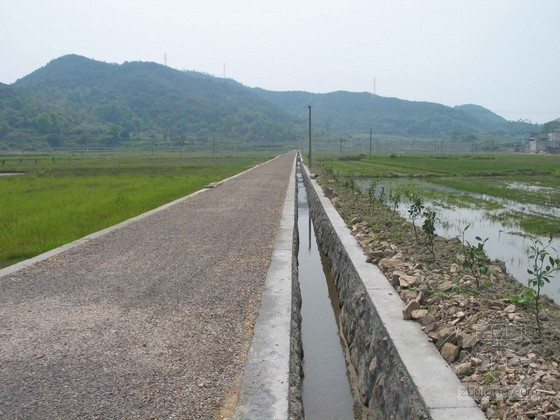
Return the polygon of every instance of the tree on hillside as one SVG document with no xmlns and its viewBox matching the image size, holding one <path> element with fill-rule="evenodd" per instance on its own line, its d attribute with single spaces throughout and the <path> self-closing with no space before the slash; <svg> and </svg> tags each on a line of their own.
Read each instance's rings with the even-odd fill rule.
<svg viewBox="0 0 560 420">
<path fill-rule="evenodd" d="M 560 129 L 560 121 L 558 120 L 553 120 L 555 121 L 551 121 L 544 124 L 543 129 L 542 131 L 548 133 L 552 132 L 556 130 Z"/>
</svg>

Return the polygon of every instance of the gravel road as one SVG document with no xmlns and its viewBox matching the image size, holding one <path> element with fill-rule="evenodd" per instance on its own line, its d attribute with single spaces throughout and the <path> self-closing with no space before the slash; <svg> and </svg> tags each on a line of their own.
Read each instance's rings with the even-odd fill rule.
<svg viewBox="0 0 560 420">
<path fill-rule="evenodd" d="M 0 278 L 0 418 L 180 418 L 199 419 L 220 417 L 228 396 L 235 395 L 250 341 L 251 325 L 255 319 L 294 158 L 290 153 L 162 211 L 27 268 Z"/>
</svg>

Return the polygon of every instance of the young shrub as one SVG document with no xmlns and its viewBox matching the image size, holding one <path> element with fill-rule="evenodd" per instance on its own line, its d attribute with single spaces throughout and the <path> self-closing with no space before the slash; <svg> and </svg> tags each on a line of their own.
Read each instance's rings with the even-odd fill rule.
<svg viewBox="0 0 560 420">
<path fill-rule="evenodd" d="M 353 186 L 354 180 L 350 178 L 347 178 L 343 180 L 343 185 L 342 185 L 346 193 L 347 193 L 353 189 Z"/>
<path fill-rule="evenodd" d="M 409 217 L 413 225 L 414 234 L 417 242 L 419 242 L 418 234 L 417 229 L 415 222 L 418 217 L 420 217 L 424 209 L 424 203 L 423 198 L 415 193 L 408 192 L 408 197 L 411 202 L 411 204 L 408 211 Z"/>
<path fill-rule="evenodd" d="M 504 297 L 508 299 L 512 302 L 519 306 L 524 307 L 530 307 L 534 306 L 534 303 L 536 294 L 533 289 L 526 289 L 517 295 L 509 296 Z"/>
<path fill-rule="evenodd" d="M 385 187 L 381 187 L 380 193 L 378 199 L 381 204 L 385 204 L 387 198 L 385 190 Z"/>
<path fill-rule="evenodd" d="M 370 212 L 373 211 L 375 203 L 376 197 L 377 196 L 375 196 L 378 183 L 378 181 L 376 180 L 371 180 L 370 183 L 369 187 L 367 189 L 367 194 L 368 208 Z"/>
<path fill-rule="evenodd" d="M 546 283 L 550 283 L 550 279 L 556 271 L 560 271 L 560 259 L 558 256 L 554 257 L 550 255 L 550 251 L 557 253 L 555 248 L 551 247 L 552 236 L 545 246 L 539 239 L 531 238 L 532 244 L 529 248 L 529 261 L 532 268 L 527 270 L 527 273 L 532 276 L 528 280 L 529 287 L 535 291 L 534 300 L 538 333 L 542 337 L 539 308 L 539 304 L 541 293 L 541 289 Z"/>
<path fill-rule="evenodd" d="M 433 260 L 435 260 L 435 252 L 434 248 L 435 240 L 435 226 L 437 215 L 434 210 L 429 209 L 424 211 L 423 215 L 424 217 L 424 221 L 422 225 L 422 229 L 424 234 L 425 241 L 425 245 L 432 255 Z"/>
<path fill-rule="evenodd" d="M 362 194 L 362 190 L 360 186 L 357 182 L 354 182 L 353 188 L 352 190 L 353 194 L 353 198 L 357 201 Z"/>
<path fill-rule="evenodd" d="M 393 192 L 394 191 L 390 191 L 389 194 L 389 201 L 391 202 L 392 208 L 392 212 L 389 220 L 391 221 L 393 217 L 396 213 L 398 209 L 401 199 L 401 193 L 397 191 Z"/>
<path fill-rule="evenodd" d="M 477 288 L 480 288 L 480 283 L 482 276 L 490 274 L 490 261 L 486 254 L 485 248 L 485 244 L 488 240 L 488 237 L 483 240 L 479 237 L 475 237 L 477 244 L 473 245 L 464 239 L 464 235 L 467 229 L 470 228 L 470 224 L 464 228 L 462 235 L 462 242 L 466 249 L 464 256 L 463 267 L 470 272 L 475 279 Z"/>
</svg>

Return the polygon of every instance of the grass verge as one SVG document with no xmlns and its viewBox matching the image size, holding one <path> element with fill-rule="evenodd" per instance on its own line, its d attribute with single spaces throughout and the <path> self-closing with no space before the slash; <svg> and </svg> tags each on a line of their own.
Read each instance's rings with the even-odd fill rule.
<svg viewBox="0 0 560 420">
<path fill-rule="evenodd" d="M 10 165 L 4 164 L 12 172 L 27 172 L 23 175 L 0 177 L 0 195 L 2 202 L 0 209 L 0 268 L 19 262 L 135 216 L 198 190 L 208 183 L 218 181 L 240 172 L 248 167 L 269 159 L 270 155 L 256 155 L 249 157 L 230 156 L 217 159 L 201 158 L 194 159 L 156 156 L 120 155 L 116 156 L 60 157 L 10 157 Z"/>
<path fill-rule="evenodd" d="M 391 186 L 385 188 L 385 193 L 389 194 L 389 189 L 402 192 L 407 190 L 417 192 L 425 198 L 438 201 L 444 205 L 454 205 L 460 207 L 474 207 L 490 211 L 504 208 L 499 217 L 517 224 L 528 233 L 546 236 L 560 236 L 560 223 L 557 217 L 544 214 L 537 214 L 509 209 L 507 204 L 498 199 L 525 204 L 547 207 L 560 208 L 560 190 L 558 186 L 560 175 L 560 155 L 532 155 L 508 154 L 455 156 L 451 155 L 393 155 L 377 155 L 370 159 L 362 158 L 351 159 L 335 158 L 323 158 L 320 163 L 322 169 L 334 174 L 340 178 L 369 178 L 382 180 Z"/>
</svg>

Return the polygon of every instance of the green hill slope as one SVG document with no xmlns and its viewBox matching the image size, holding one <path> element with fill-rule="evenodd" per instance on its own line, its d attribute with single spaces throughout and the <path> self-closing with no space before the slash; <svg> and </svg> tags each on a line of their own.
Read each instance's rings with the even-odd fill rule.
<svg viewBox="0 0 560 420">
<path fill-rule="evenodd" d="M 504 124 L 508 121 L 502 117 L 483 107 L 478 105 L 469 104 L 462 105 L 456 106 L 453 108 L 476 118 L 481 121 L 485 121 L 491 123 L 500 124 Z"/>
<path fill-rule="evenodd" d="M 179 71 L 155 63 L 133 62 L 120 65 L 103 63 L 74 55 L 68 55 L 52 61 L 44 67 L 19 80 L 11 86 L 2 86 L 0 92 L 0 126 L 5 128 L 0 143 L 10 147 L 27 147 L 87 145 L 117 146 L 141 144 L 146 142 L 177 143 L 209 142 L 211 138 L 240 142 L 256 142 L 263 144 L 294 142 L 301 128 L 296 119 L 278 107 L 261 98 L 248 88 L 232 80 L 222 79 L 199 73 Z"/>
<path fill-rule="evenodd" d="M 331 132 L 366 132 L 372 129 L 377 134 L 392 134 L 408 136 L 437 136 L 443 133 L 461 136 L 476 133 L 505 133 L 523 136 L 537 129 L 535 125 L 508 121 L 486 109 L 476 105 L 462 105 L 454 108 L 430 102 L 417 102 L 379 96 L 368 93 L 355 93 L 342 91 L 324 94 L 316 94 L 304 92 L 277 92 L 255 89 L 261 97 L 294 114 L 305 115 L 308 105 L 313 106 L 313 121 L 322 128 Z"/>
<path fill-rule="evenodd" d="M 525 137 L 528 133 L 540 130 L 540 126 L 519 122 L 511 122 L 478 105 L 464 105 L 453 107 L 427 102 L 415 102 L 363 93 L 341 91 L 324 94 L 304 92 L 276 92 L 247 87 L 230 79 L 217 78 L 203 73 L 175 70 L 162 65 L 146 62 L 127 62 L 120 65 L 101 62 L 76 55 L 67 55 L 54 60 L 11 85 L 0 84 L 0 150 L 32 150 L 49 148 L 146 147 L 174 147 L 207 148 L 216 141 L 231 148 L 295 146 L 306 136 L 307 106 L 313 106 L 313 122 L 318 136 L 328 133 L 356 134 L 358 138 L 372 129 L 377 136 L 407 138 L 414 142 L 438 137 L 457 140 L 496 142 L 496 136 L 505 145 Z"/>
</svg>

